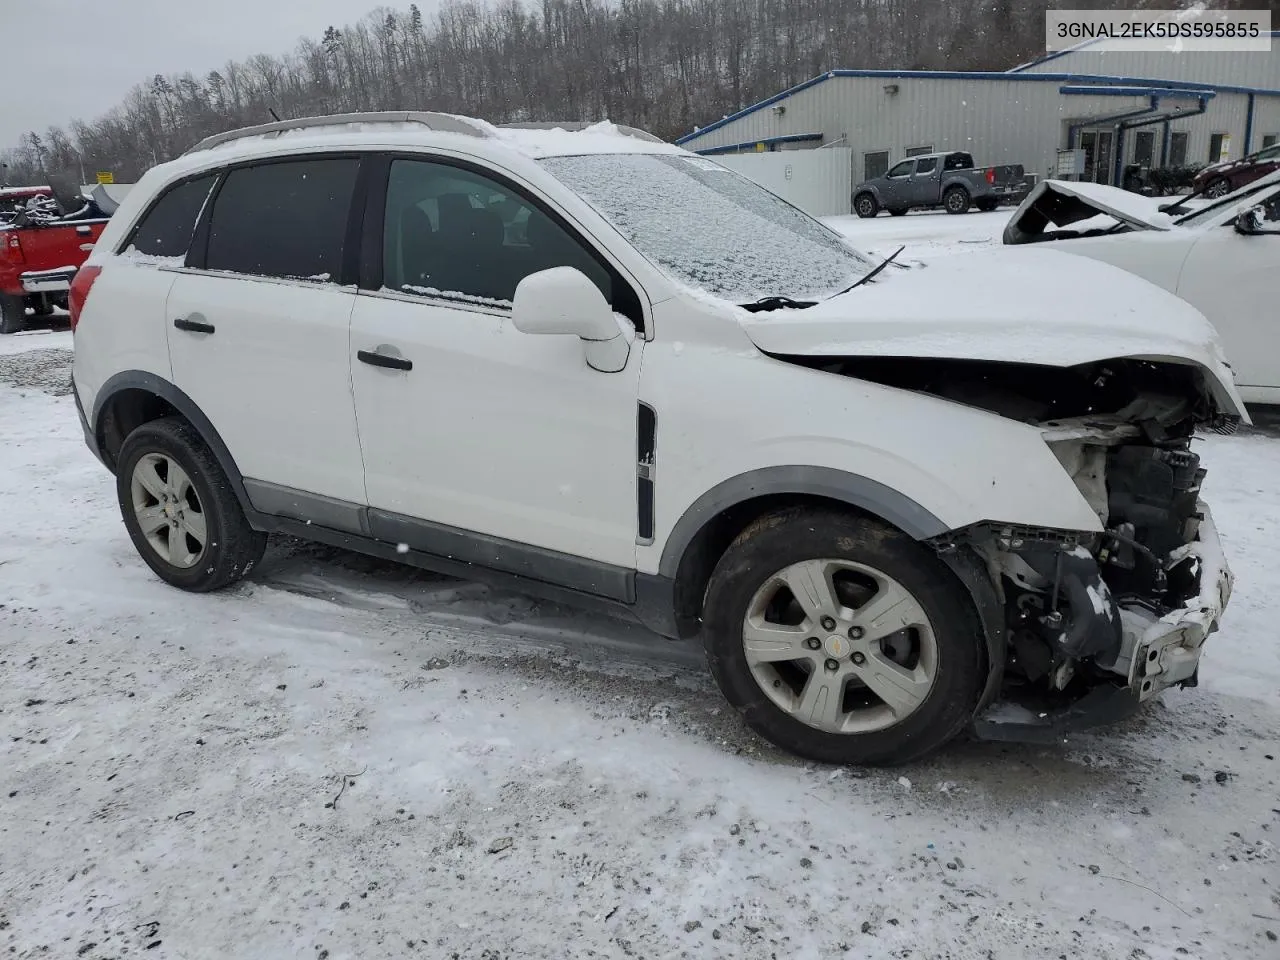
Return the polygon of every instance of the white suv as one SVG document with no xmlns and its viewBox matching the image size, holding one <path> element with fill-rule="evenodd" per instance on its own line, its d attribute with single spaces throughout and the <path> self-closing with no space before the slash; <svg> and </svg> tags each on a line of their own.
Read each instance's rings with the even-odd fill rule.
<svg viewBox="0 0 1280 960">
<path fill-rule="evenodd" d="M 1169 685 L 1194 685 L 1202 641 L 1218 624 L 1232 581 L 1198 490 L 1203 472 L 1189 446 L 1196 424 L 1228 430 L 1245 415 L 1210 325 L 1183 301 L 1107 265 L 1037 248 L 955 256 L 914 268 L 876 264 L 817 221 L 717 163 L 613 124 L 501 128 L 459 117 L 423 113 L 356 115 L 289 121 L 218 136 L 145 175 L 115 216 L 71 288 L 75 392 L 89 445 L 115 475 L 124 522 L 140 554 L 162 579 L 190 591 L 215 590 L 249 573 L 276 531 L 573 602 L 629 612 L 667 638 L 700 638 L 719 687 L 755 730 L 785 749 L 825 762 L 898 762 L 926 753 L 970 726 L 983 736 L 1048 736 L 1122 715 Z"/>
</svg>

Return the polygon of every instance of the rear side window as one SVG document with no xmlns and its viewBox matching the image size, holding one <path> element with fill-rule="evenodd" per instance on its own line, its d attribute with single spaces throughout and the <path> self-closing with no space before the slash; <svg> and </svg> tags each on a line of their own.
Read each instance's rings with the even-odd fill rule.
<svg viewBox="0 0 1280 960">
<path fill-rule="evenodd" d="M 349 213 L 359 165 L 357 158 L 311 158 L 303 160 L 271 163 L 231 170 L 215 198 L 210 221 L 206 268 L 253 275 L 321 282 L 336 281 L 341 269 Z"/>
<path fill-rule="evenodd" d="M 938 165 L 938 157 L 930 157 L 918 160 L 915 172 L 917 176 L 929 174 L 935 171 Z"/>
<path fill-rule="evenodd" d="M 142 218 L 125 249 L 124 253 L 139 253 L 149 257 L 185 259 L 199 215 L 217 176 L 211 174 L 178 184 L 168 189 Z"/>
<path fill-rule="evenodd" d="M 956 152 L 948 155 L 944 165 L 944 170 L 968 169 L 973 168 L 973 162 L 971 154 L 960 152 Z"/>
</svg>

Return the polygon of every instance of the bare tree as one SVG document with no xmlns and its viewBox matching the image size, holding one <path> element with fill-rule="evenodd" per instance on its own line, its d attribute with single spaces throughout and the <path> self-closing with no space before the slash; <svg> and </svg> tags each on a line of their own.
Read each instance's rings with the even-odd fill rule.
<svg viewBox="0 0 1280 960">
<path fill-rule="evenodd" d="M 647 128 L 669 139 L 832 68 L 1003 69 L 1037 55 L 1042 45 L 1044 12 L 1049 8 L 1099 5 L 1103 0 L 980 0 L 972 5 L 933 0 L 456 0 L 447 0 L 431 18 L 414 3 L 404 11 L 381 7 L 353 25 L 326 27 L 318 40 L 304 40 L 283 57 L 260 54 L 197 79 L 189 74 L 153 77 L 133 89 L 117 107 L 99 119 L 27 135 L 16 148 L 0 155 L 11 183 L 79 173 L 80 163 L 130 179 L 215 131 L 267 121 L 272 110 L 285 117 L 374 109 L 435 109 L 481 116 L 493 121 L 608 118 Z M 1161 6 L 1157 0 L 1125 0 L 1128 6 Z M 1239 0 L 1225 0 L 1217 6 L 1254 6 Z"/>
</svg>

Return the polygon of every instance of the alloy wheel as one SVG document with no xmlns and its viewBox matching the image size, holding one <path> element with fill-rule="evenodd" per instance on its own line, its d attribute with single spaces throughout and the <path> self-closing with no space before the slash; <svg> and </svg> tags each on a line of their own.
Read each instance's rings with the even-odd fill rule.
<svg viewBox="0 0 1280 960">
<path fill-rule="evenodd" d="M 815 559 L 792 564 L 772 576 L 754 593 L 742 626 L 744 652 L 751 674 L 765 694 L 783 711 L 807 725 L 826 732 L 847 734 L 879 731 L 903 721 L 924 703 L 936 679 L 938 655 L 936 634 L 920 602 L 899 582 L 872 567 L 841 559 Z"/>
<path fill-rule="evenodd" d="M 161 559 L 178 568 L 187 569 L 196 565 L 204 555 L 208 538 L 206 517 L 198 495 L 186 471 L 171 457 L 157 452 L 141 456 L 133 470 L 131 480 L 132 507 L 140 529 L 148 544 Z"/>
</svg>

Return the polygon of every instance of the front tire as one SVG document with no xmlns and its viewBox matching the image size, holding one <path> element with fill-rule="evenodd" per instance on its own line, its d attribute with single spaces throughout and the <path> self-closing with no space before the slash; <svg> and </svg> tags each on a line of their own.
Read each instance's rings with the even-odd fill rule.
<svg viewBox="0 0 1280 960">
<path fill-rule="evenodd" d="M 26 323 L 24 298 L 7 294 L 0 294 L 0 334 L 11 334 L 19 332 L 25 328 Z"/>
<path fill-rule="evenodd" d="M 874 196 L 868 193 L 863 193 L 856 196 L 853 203 L 854 211 L 859 218 L 874 218 L 878 213 L 880 209 L 879 203 Z"/>
<path fill-rule="evenodd" d="M 788 752 L 819 762 L 846 764 L 898 764 L 923 756 L 952 740 L 972 718 L 984 679 L 984 646 L 973 606 L 962 586 L 929 549 L 881 521 L 827 509 L 795 508 L 764 516 L 741 533 L 724 553 L 711 578 L 704 607 L 704 644 L 710 669 L 724 695 L 756 733 Z"/>
<path fill-rule="evenodd" d="M 148 422 L 134 430 L 124 441 L 117 459 L 117 492 L 124 523 L 140 556 L 162 580 L 195 593 L 217 590 L 245 576 L 262 559 L 268 536 L 251 528 L 224 472 L 197 432 L 184 420 L 170 417 Z"/>
<path fill-rule="evenodd" d="M 943 197 L 943 204 L 947 213 L 956 215 L 967 213 L 970 207 L 971 199 L 967 190 L 959 186 L 952 186 L 946 191 Z"/>
</svg>

